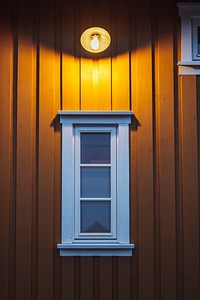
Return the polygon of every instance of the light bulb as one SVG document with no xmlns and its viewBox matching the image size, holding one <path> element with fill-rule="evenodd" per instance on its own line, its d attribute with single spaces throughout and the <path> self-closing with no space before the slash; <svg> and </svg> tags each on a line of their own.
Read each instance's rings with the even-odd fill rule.
<svg viewBox="0 0 200 300">
<path fill-rule="evenodd" d="M 93 27 L 86 29 L 81 35 L 80 40 L 82 47 L 86 50 L 93 53 L 98 53 L 103 51 L 109 47 L 111 40 L 109 33 L 104 29 L 99 27 Z"/>
<path fill-rule="evenodd" d="M 98 50 L 99 46 L 99 36 L 95 34 L 96 35 L 92 35 L 92 37 L 91 46 L 93 50 Z"/>
</svg>

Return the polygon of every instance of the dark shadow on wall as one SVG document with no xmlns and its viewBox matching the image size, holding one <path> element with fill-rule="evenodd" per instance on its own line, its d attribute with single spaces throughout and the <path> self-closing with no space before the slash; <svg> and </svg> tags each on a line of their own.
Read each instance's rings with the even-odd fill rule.
<svg viewBox="0 0 200 300">
<path fill-rule="evenodd" d="M 138 41 L 137 32 L 141 22 L 139 17 L 143 18 L 143 11 L 147 10 L 148 6 L 138 8 L 137 1 L 132 1 L 126 0 L 122 1 L 118 0 L 92 0 L 87 2 L 79 0 L 0 0 L 0 24 L 6 25 L 11 28 L 12 35 L 23 36 L 27 43 L 35 44 L 39 47 L 45 47 L 53 50 L 59 53 L 65 53 L 75 57 L 94 58 L 99 58 L 114 57 L 123 53 L 131 52 L 145 47 L 150 42 L 141 38 Z M 92 54 L 83 49 L 80 44 L 80 37 L 82 32 L 86 29 L 95 26 L 104 27 L 111 34 L 111 44 L 108 49 L 100 54 Z M 156 10 L 149 11 L 151 21 L 156 22 Z M 153 1 L 155 6 L 156 0 L 151 0 Z M 167 35 L 167 31 L 162 34 Z M 177 7 L 174 4 L 174 9 Z"/>
</svg>

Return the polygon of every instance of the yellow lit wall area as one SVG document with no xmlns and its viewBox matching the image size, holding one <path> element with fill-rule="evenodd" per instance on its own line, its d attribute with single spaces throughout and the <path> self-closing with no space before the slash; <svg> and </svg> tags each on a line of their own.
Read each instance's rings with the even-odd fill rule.
<svg viewBox="0 0 200 300">
<path fill-rule="evenodd" d="M 100 110 L 130 110 L 130 66 L 129 59 L 130 61 L 129 37 L 129 14 L 128 10 L 123 10 L 123 15 L 119 16 L 120 30 L 123 36 L 117 37 L 117 27 L 112 25 L 112 17 L 116 12 L 109 5 L 106 10 L 100 4 L 97 10 L 91 7 L 89 11 L 94 14 L 93 21 L 92 21 L 88 11 L 79 21 L 79 28 L 75 29 L 74 35 L 69 36 L 64 43 L 67 46 L 63 48 L 62 59 L 62 101 L 63 109 Z M 107 49 L 100 53 L 92 53 L 87 51 L 81 46 L 80 39 L 82 32 L 91 25 L 95 23 L 99 24 L 107 30 L 111 37 L 111 44 Z M 83 14 L 85 13 L 85 9 L 80 4 L 80 13 Z M 68 35 L 67 30 L 64 35 Z"/>
</svg>

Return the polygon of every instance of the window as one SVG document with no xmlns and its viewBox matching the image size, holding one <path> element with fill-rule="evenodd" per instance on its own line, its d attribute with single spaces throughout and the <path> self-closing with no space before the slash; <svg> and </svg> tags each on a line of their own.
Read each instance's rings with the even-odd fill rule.
<svg viewBox="0 0 200 300">
<path fill-rule="evenodd" d="M 57 245 L 61 256 L 78 256 L 82 255 L 103 256 L 130 256 L 134 247 L 129 240 L 129 125 L 131 121 L 131 112 L 85 112 L 79 111 L 75 112 L 63 111 L 59 111 L 62 128 L 62 243 Z"/>
<path fill-rule="evenodd" d="M 200 20 L 193 20 L 192 29 L 193 29 L 192 31 L 193 47 L 193 58 L 194 62 L 196 60 L 200 60 Z"/>
<path fill-rule="evenodd" d="M 178 62 L 179 70 L 179 74 L 184 75 L 200 75 L 200 3 L 178 3 L 179 10 L 179 14 L 181 18 L 181 61 Z"/>
<path fill-rule="evenodd" d="M 75 182 L 75 221 L 75 227 L 76 231 L 75 234 L 76 239 L 89 239 L 116 238 L 116 155 L 116 127 L 107 127 L 105 128 L 97 126 L 91 127 L 75 127 L 75 151 L 76 155 L 75 160 L 75 178 L 78 178 Z"/>
</svg>

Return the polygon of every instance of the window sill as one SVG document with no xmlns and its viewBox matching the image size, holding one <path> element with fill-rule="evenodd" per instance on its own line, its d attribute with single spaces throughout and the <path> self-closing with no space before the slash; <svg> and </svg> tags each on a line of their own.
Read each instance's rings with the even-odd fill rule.
<svg viewBox="0 0 200 300">
<path fill-rule="evenodd" d="M 69 244 L 66 243 L 62 244 L 57 244 L 57 247 L 60 251 L 60 256 L 132 256 L 132 251 L 135 247 L 135 245 L 133 244 L 82 244 L 84 243 L 78 244 Z"/>
<path fill-rule="evenodd" d="M 179 69 L 179 75 L 200 75 L 200 61 L 179 61 L 177 65 L 178 65 Z"/>
</svg>

